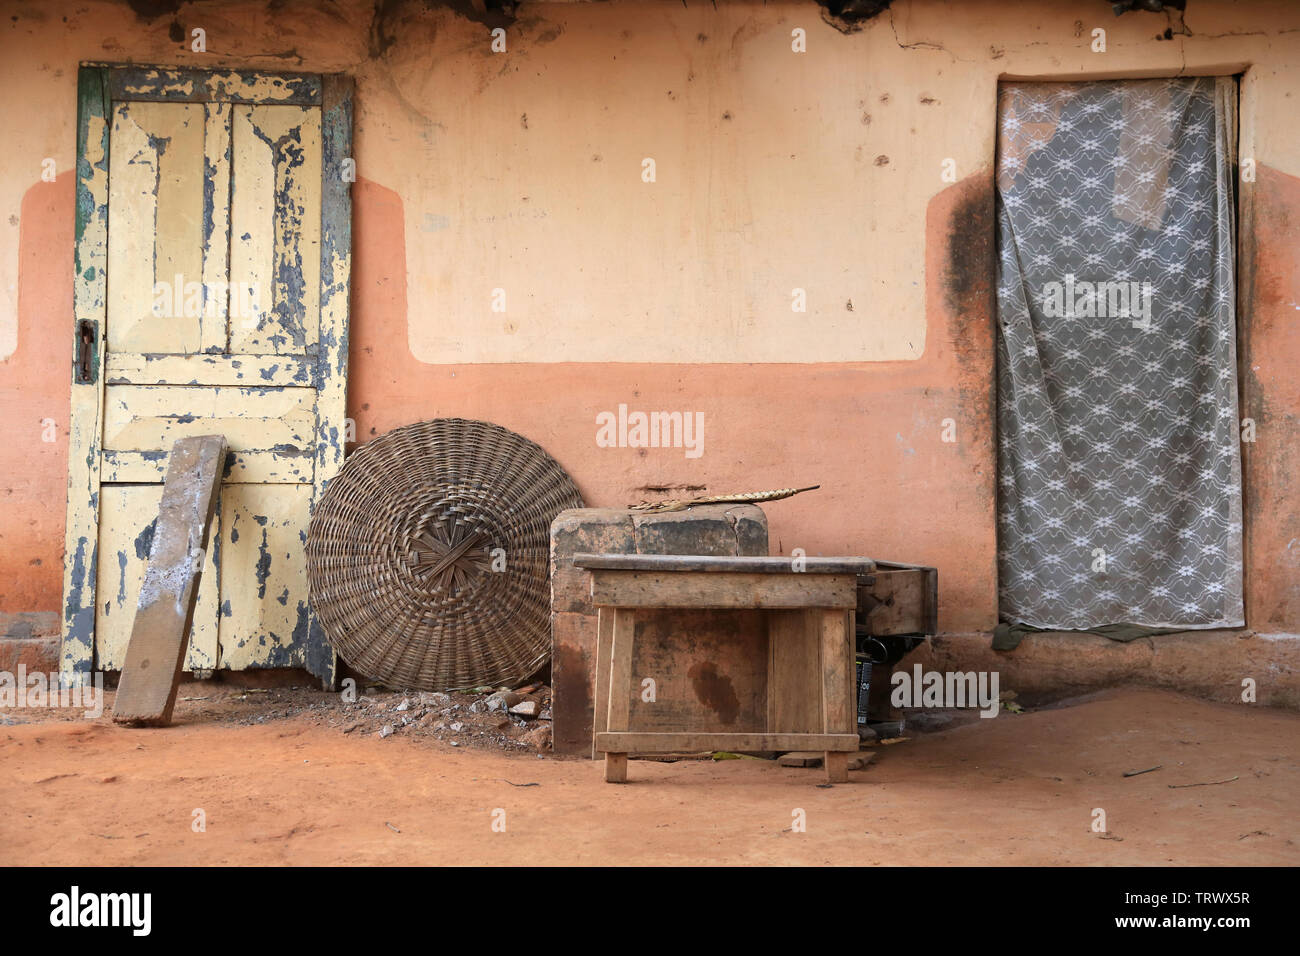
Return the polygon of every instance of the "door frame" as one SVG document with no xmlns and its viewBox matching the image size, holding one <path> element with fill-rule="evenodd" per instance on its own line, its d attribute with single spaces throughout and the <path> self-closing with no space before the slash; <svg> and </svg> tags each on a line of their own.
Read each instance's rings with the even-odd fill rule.
<svg viewBox="0 0 1300 956">
<path fill-rule="evenodd" d="M 208 70 L 83 62 L 78 71 L 72 372 L 61 652 L 61 671 L 70 676 L 94 671 L 100 488 L 104 402 L 104 348 L 107 293 L 109 166 L 112 105 L 124 101 L 298 105 L 321 107 L 321 212 L 319 341 L 314 358 L 308 350 L 317 411 L 312 509 L 329 481 L 341 467 L 344 456 L 351 252 L 351 179 L 344 161 L 352 161 L 353 79 L 345 74 L 270 73 L 231 69 Z M 308 602 L 309 622 L 304 658 L 308 670 L 330 689 L 336 680 L 336 656 Z"/>
</svg>

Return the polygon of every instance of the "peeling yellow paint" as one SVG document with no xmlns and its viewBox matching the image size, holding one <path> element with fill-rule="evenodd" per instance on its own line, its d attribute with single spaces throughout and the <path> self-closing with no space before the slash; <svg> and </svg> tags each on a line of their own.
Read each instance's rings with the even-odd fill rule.
<svg viewBox="0 0 1300 956">
<path fill-rule="evenodd" d="M 92 366 L 93 380 L 89 383 L 75 383 L 71 387 L 69 427 L 69 461 L 65 533 L 61 670 L 86 673 L 93 663 L 93 623 L 96 614 L 95 583 L 98 537 L 98 500 L 100 489 L 100 425 L 102 409 L 102 371 L 103 351 L 101 347 Z M 107 258 L 107 202 L 108 182 L 103 141 L 107 131 L 107 118 L 94 111 L 102 107 L 103 91 L 97 71 L 79 78 L 79 96 L 88 114 L 77 118 L 84 125 L 82 154 L 78 167 L 78 201 L 86 207 L 79 217 L 81 232 L 77 239 L 73 282 L 74 316 L 73 332 L 84 322 L 102 335 L 105 315 L 105 266 Z"/>
<path fill-rule="evenodd" d="M 293 387 L 310 385 L 313 381 L 313 362 L 307 357 L 269 355 L 234 355 L 222 354 L 180 355 L 110 352 L 106 356 L 105 377 L 108 384 L 164 385 L 178 383 L 202 383 L 215 386 L 227 385 L 257 387 L 286 386 Z"/>
<path fill-rule="evenodd" d="M 292 87 L 282 78 L 278 76 L 262 74 L 251 76 L 234 73 L 213 73 L 206 79 L 206 88 L 210 97 L 269 103 L 275 103 L 294 98 L 298 91 Z"/>
<path fill-rule="evenodd" d="M 302 666 L 303 642 L 294 638 L 304 625 L 307 596 L 304 535 L 308 524 L 312 490 L 311 485 L 226 485 L 222 497 L 223 533 L 222 537 L 221 608 L 219 620 L 220 668 L 236 670 L 260 666 Z"/>
<path fill-rule="evenodd" d="M 323 286 L 328 290 L 321 304 L 320 317 L 321 332 L 337 342 L 345 338 L 348 325 L 348 291 L 350 287 L 351 267 L 350 249 L 346 254 L 334 254 L 328 264 L 329 279 Z M 318 413 L 321 423 L 337 423 L 341 428 L 346 416 L 345 377 L 340 375 L 326 381 L 318 396 Z M 316 477 L 319 489 L 323 491 L 324 484 L 335 475 L 344 462 L 344 435 L 338 434 L 333 439 L 321 442 Z"/>
<path fill-rule="evenodd" d="M 192 96 L 194 92 L 194 81 L 189 75 L 175 71 L 151 70 L 145 73 L 146 78 L 154 82 L 147 84 L 124 84 L 123 91 L 128 94 L 146 96 L 156 95 L 161 92 L 181 96 Z"/>
<path fill-rule="evenodd" d="M 209 231 L 202 240 L 203 281 L 212 299 L 212 308 L 205 311 L 202 332 L 201 351 L 225 351 L 229 337 L 230 297 L 228 293 L 230 232 L 230 169 L 231 106 L 227 104 L 207 104 L 204 108 L 204 188 L 211 196 L 205 196 L 205 209 L 210 209 L 211 221 L 203 224 Z"/>
<path fill-rule="evenodd" d="M 163 474 L 165 454 L 177 439 L 217 433 L 225 435 L 229 449 L 237 454 L 241 481 L 311 481 L 316 417 L 314 388 L 245 389 L 232 387 L 110 385 L 106 388 L 103 439 L 105 458 L 111 453 L 138 453 L 133 456 L 117 454 L 111 456 L 126 463 L 147 464 L 146 469 L 116 474 L 117 480 L 138 480 L 141 474 Z M 164 456 L 145 460 L 147 453 Z"/>
<path fill-rule="evenodd" d="M 234 109 L 233 134 L 233 194 L 230 216 L 232 237 L 230 275 L 232 284 L 259 289 L 261 310 L 255 321 L 239 321 L 230 323 L 231 352 L 300 354 L 318 343 L 320 302 L 320 109 L 291 106 L 241 106 Z M 283 276 L 287 263 L 300 263 L 300 294 Z"/>
<path fill-rule="evenodd" d="M 107 259 L 107 224 L 97 216 L 92 216 L 85 226 L 79 252 L 81 268 L 74 276 L 74 300 L 79 318 L 102 318 L 100 312 L 105 304 L 101 296 L 102 285 L 98 277 L 105 267 Z M 87 181 L 90 194 L 97 207 L 106 204 L 108 192 L 108 174 L 104 167 L 105 155 L 102 144 L 107 121 L 100 117 L 91 117 L 88 122 L 87 145 L 87 157 L 90 167 L 90 175 Z"/>
<path fill-rule="evenodd" d="M 110 350 L 125 352 L 174 353 L 197 352 L 203 345 L 204 300 L 203 167 L 205 126 L 202 105 L 143 102 L 118 104 L 115 108 L 110 150 L 109 229 L 108 269 L 114 280 L 110 283 L 106 342 Z M 159 307 L 155 284 L 170 290 Z"/>
</svg>

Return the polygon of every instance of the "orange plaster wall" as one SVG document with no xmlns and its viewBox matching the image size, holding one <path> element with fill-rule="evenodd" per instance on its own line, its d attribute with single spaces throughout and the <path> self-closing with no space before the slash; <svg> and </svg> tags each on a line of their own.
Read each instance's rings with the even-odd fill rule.
<svg viewBox="0 0 1300 956">
<path fill-rule="evenodd" d="M 1239 318 L 1242 348 L 1241 415 L 1256 421 L 1256 442 L 1243 444 L 1246 563 L 1245 586 L 1247 625 L 1263 632 L 1300 632 L 1300 179 L 1262 166 L 1252 191 L 1251 215 L 1242 220 L 1245 240 L 1239 270 L 1248 303 Z"/>
<path fill-rule="evenodd" d="M 702 485 L 711 493 L 821 484 L 823 489 L 767 506 L 772 552 L 856 553 L 941 567 L 941 627 L 948 630 L 983 630 L 996 624 L 993 508 L 991 257 L 991 173 L 957 184 L 933 199 L 927 220 L 927 318 L 931 345 L 919 362 L 787 365 L 593 363 L 587 364 L 425 365 L 405 349 L 404 214 L 400 197 L 380 185 L 361 181 L 354 193 L 354 280 L 349 409 L 361 442 L 398 425 L 427 418 L 457 416 L 495 421 L 540 443 L 571 473 L 589 505 L 618 506 L 652 497 L 646 486 Z M 596 415 L 623 402 L 631 408 L 704 412 L 705 454 L 689 461 L 680 449 L 625 449 L 596 447 Z M 945 418 L 956 421 L 958 441 L 940 441 Z M 979 275 L 973 282 L 950 264 L 956 257 Z"/>
<path fill-rule="evenodd" d="M 0 446 L 0 612 L 50 611 L 60 607 L 66 495 L 72 335 L 73 176 L 63 175 L 54 183 L 39 182 L 29 188 L 22 201 L 19 228 L 18 346 L 14 354 L 0 365 L 0 419 L 4 424 Z M 44 442 L 45 419 L 54 421 L 55 442 Z"/>
</svg>

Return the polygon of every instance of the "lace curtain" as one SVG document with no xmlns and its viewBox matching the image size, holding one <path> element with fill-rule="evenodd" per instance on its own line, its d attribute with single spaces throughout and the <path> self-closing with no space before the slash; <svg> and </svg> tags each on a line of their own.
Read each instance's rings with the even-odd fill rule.
<svg viewBox="0 0 1300 956">
<path fill-rule="evenodd" d="M 999 97 L 998 248 L 999 591 L 1002 619 L 1041 628 L 1082 629 L 1117 623 L 1196 628 L 1242 625 L 1241 499 L 1234 320 L 1233 187 L 1236 85 L 1232 78 L 1182 78 L 1161 80 L 1003 85 Z"/>
</svg>

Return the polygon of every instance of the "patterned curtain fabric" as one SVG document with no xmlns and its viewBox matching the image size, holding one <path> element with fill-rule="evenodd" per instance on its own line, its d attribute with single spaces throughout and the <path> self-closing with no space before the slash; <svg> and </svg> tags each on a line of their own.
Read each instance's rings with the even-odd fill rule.
<svg viewBox="0 0 1300 956">
<path fill-rule="evenodd" d="M 1182 78 L 1165 80 L 1005 85 L 1000 92 L 998 182 L 999 245 L 998 300 L 999 553 L 1000 609 L 1003 620 L 1041 628 L 1084 629 L 1117 623 L 1194 628 L 1242 625 L 1241 503 L 1234 312 L 1233 185 L 1236 87 L 1232 78 Z"/>
</svg>

